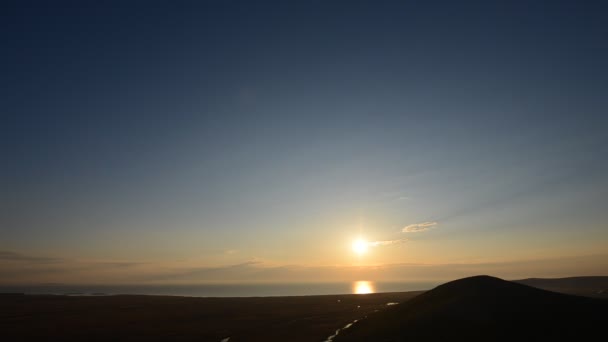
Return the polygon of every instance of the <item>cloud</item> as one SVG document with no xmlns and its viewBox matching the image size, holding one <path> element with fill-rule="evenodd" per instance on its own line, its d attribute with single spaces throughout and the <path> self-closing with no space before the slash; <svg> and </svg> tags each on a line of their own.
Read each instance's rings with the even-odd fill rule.
<svg viewBox="0 0 608 342">
<path fill-rule="evenodd" d="M 420 232 L 428 230 L 432 227 L 437 225 L 437 222 L 429 221 L 427 222 L 417 223 L 408 225 L 403 228 L 401 232 L 407 233 L 411 233 Z"/>
<path fill-rule="evenodd" d="M 398 282 L 426 282 L 418 284 L 412 290 L 428 289 L 441 282 L 479 274 L 490 274 L 508 279 L 518 279 L 534 277 L 564 277 L 582 273 L 604 275 L 608 266 L 608 254 L 602 254 L 587 256 L 548 259 L 495 262 L 482 260 L 448 264 L 418 263 L 355 265 L 291 265 L 277 264 L 256 258 L 222 266 L 204 266 L 195 262 L 176 261 L 158 262 L 142 262 L 58 259 L 54 262 L 25 261 L 13 262 L 5 260 L 23 260 L 24 256 L 18 253 L 1 251 L 0 256 L 0 285 L 44 284 L 49 283 L 74 284 L 101 284 L 202 284 L 251 283 L 310 282 L 320 278 L 327 282 L 342 282 L 354 279 L 371 279 L 375 281 Z M 379 247 L 405 243 L 406 239 L 373 241 L 369 243 Z"/>
<path fill-rule="evenodd" d="M 309 282 L 315 279 L 322 279 L 328 282 L 343 282 L 355 278 L 391 282 L 420 282 L 412 285 L 411 290 L 422 290 L 431 288 L 443 282 L 464 277 L 482 274 L 489 274 L 508 279 L 520 279 L 533 276 L 543 277 L 568 276 L 576 273 L 581 267 L 589 274 L 605 274 L 605 270 L 608 265 L 608 255 L 602 255 L 578 257 L 569 257 L 550 259 L 491 262 L 486 261 L 457 263 L 410 263 L 367 265 L 269 265 L 265 262 L 259 263 L 254 260 L 238 264 L 209 268 L 182 268 L 181 272 L 158 274 L 143 281 L 172 284 L 215 283 L 252 283 L 295 282 Z"/>
<path fill-rule="evenodd" d="M 25 255 L 19 253 L 8 251 L 0 251 L 0 261 L 7 261 L 30 262 L 54 262 L 60 259 L 45 257 L 41 257 Z"/>
<path fill-rule="evenodd" d="M 164 282 L 169 281 L 186 282 L 190 281 L 231 282 L 237 282 L 241 279 L 248 279 L 255 278 L 257 273 L 265 269 L 272 269 L 272 266 L 267 266 L 260 260 L 256 258 L 240 263 L 213 267 L 211 266 L 194 267 L 190 266 L 181 267 L 177 264 L 161 272 L 153 271 L 147 274 L 144 281 L 157 281 Z"/>
<path fill-rule="evenodd" d="M 86 268 L 109 268 L 114 269 L 135 267 L 147 264 L 143 262 L 118 261 L 88 261 L 84 261 L 74 261 L 75 264 L 82 264 Z"/>
<path fill-rule="evenodd" d="M 385 246 L 399 244 L 404 243 L 408 241 L 408 239 L 398 239 L 396 240 L 390 240 L 376 241 L 368 242 L 368 245 L 372 247 Z"/>
</svg>

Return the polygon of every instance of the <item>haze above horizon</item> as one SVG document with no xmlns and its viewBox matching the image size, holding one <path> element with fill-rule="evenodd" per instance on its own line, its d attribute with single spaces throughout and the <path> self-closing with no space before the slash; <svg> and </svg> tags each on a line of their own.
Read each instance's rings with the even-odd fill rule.
<svg viewBox="0 0 608 342">
<path fill-rule="evenodd" d="M 608 275 L 608 157 L 608 26 L 606 5 L 598 2 L 561 1 L 526 2 L 450 1 L 288 1 L 4 2 L 0 5 L 2 94 L 0 201 L 0 284 L 74 283 L 145 284 L 272 281 L 435 281 L 486 273 L 505 278 Z"/>
</svg>

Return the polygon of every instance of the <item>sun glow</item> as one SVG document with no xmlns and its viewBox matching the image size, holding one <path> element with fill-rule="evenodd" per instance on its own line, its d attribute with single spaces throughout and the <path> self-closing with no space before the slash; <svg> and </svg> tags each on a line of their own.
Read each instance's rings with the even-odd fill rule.
<svg viewBox="0 0 608 342">
<path fill-rule="evenodd" d="M 355 294 L 366 294 L 373 293 L 375 292 L 373 283 L 369 281 L 357 281 L 353 283 L 352 292 Z"/>
<path fill-rule="evenodd" d="M 353 242 L 352 247 L 353 250 L 356 254 L 361 255 L 367 252 L 368 246 L 368 242 L 363 239 L 359 238 Z"/>
</svg>

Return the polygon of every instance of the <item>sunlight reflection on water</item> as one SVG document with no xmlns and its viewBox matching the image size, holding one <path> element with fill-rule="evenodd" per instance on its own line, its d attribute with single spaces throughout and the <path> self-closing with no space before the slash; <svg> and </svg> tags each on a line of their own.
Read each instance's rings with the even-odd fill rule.
<svg viewBox="0 0 608 342">
<path fill-rule="evenodd" d="M 374 283 L 370 281 L 354 281 L 352 285 L 352 292 L 355 294 L 368 294 L 373 293 L 375 292 Z"/>
</svg>

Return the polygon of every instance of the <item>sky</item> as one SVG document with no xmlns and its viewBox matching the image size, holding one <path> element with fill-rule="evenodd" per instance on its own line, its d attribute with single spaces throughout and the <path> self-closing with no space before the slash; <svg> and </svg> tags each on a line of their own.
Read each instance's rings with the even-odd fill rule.
<svg viewBox="0 0 608 342">
<path fill-rule="evenodd" d="M 487 274 L 511 278 L 608 275 L 608 63 L 608 7 L 598 1 L 28 1 L 3 1 L 0 8 L 1 166 L 0 177 L 0 283 L 169 283 L 380 280 L 449 280 L 459 276 Z M 356 254 L 351 244 L 361 238 L 367 251 Z"/>
</svg>

